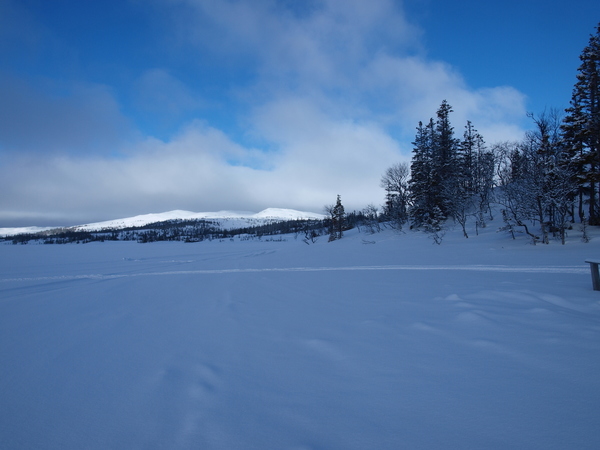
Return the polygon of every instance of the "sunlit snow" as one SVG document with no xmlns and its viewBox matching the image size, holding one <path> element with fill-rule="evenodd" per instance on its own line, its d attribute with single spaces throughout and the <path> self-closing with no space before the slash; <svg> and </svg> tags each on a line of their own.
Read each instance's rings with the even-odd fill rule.
<svg viewBox="0 0 600 450">
<path fill-rule="evenodd" d="M 278 221 L 285 220 L 312 219 L 322 219 L 325 217 L 319 214 L 288 209 L 268 208 L 258 213 L 235 211 L 203 212 L 198 213 L 187 211 L 177 210 L 161 213 L 140 215 L 134 217 L 77 226 L 73 229 L 85 231 L 95 231 L 110 228 L 123 228 L 137 226 L 143 226 L 152 223 L 178 219 L 189 220 L 198 219 L 213 220 L 219 223 L 222 228 L 244 227 L 268 220 Z"/>
</svg>

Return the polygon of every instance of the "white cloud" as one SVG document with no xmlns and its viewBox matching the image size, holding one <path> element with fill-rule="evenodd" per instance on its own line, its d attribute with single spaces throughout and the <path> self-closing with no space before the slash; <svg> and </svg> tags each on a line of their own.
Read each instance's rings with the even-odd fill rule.
<svg viewBox="0 0 600 450">
<path fill-rule="evenodd" d="M 294 14 L 272 1 L 234 1 L 182 0 L 190 9 L 177 23 L 193 29 L 186 36 L 199 48 L 215 47 L 248 67 L 253 82 L 239 95 L 249 103 L 268 108 L 271 102 L 276 104 L 289 97 L 300 97 L 315 104 L 314 110 L 324 113 L 333 119 L 375 121 L 384 126 L 399 129 L 402 137 L 409 143 L 419 120 L 426 121 L 433 116 L 444 98 L 454 107 L 453 123 L 460 133 L 466 120 L 471 120 L 489 142 L 520 138 L 525 117 L 525 97 L 512 87 L 485 87 L 473 88 L 467 85 L 459 70 L 443 62 L 428 59 L 420 41 L 423 32 L 406 18 L 398 3 L 390 0 L 358 1 L 325 0 L 310 2 L 303 14 Z M 499 130 L 510 132 L 510 136 L 498 136 Z M 301 124 L 303 119 L 294 117 Z"/>
<path fill-rule="evenodd" d="M 387 164 L 394 161 L 398 153 L 397 144 L 374 125 L 342 124 L 323 122 L 320 127 L 299 140 L 287 142 L 271 163 L 274 168 L 267 170 L 229 164 L 232 159 L 246 158 L 250 152 L 229 140 L 222 132 L 196 122 L 167 144 L 152 138 L 141 144 L 126 158 L 114 159 L 65 156 L 31 160 L 19 160 L 0 167 L 0 186 L 5 194 L 0 220 L 9 220 L 24 205 L 23 214 L 30 210 L 39 211 L 41 216 L 55 217 L 57 209 L 63 211 L 65 220 L 70 216 L 91 217 L 86 221 L 112 217 L 106 211 L 118 216 L 175 209 L 204 210 L 235 209 L 256 211 L 271 206 L 277 206 L 320 211 L 323 205 L 334 201 L 336 193 L 343 194 L 348 206 L 359 207 L 379 199 L 378 177 Z"/>
</svg>

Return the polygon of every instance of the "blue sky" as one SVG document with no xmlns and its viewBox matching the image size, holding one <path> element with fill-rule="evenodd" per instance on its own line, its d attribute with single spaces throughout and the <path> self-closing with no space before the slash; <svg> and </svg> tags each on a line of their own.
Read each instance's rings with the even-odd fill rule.
<svg viewBox="0 0 600 450">
<path fill-rule="evenodd" d="M 382 203 L 379 175 L 392 163 L 409 160 L 414 130 L 419 120 L 428 120 L 444 98 L 454 107 L 452 122 L 459 136 L 467 119 L 472 121 L 488 142 L 519 139 L 530 124 L 525 113 L 567 107 L 581 51 L 600 18 L 599 2 L 506 1 L 499 3 L 475 1 L 395 0 L 131 0 L 92 2 L 72 0 L 0 0 L 0 226 L 67 225 L 175 209 L 210 211 L 227 209 L 257 211 L 271 206 L 320 212 L 340 194 L 347 210 Z"/>
</svg>

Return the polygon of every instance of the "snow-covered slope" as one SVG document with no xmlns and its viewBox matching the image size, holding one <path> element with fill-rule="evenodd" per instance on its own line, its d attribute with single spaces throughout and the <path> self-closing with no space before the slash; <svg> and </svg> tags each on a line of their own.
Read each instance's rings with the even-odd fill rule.
<svg viewBox="0 0 600 450">
<path fill-rule="evenodd" d="M 0 237 L 11 236 L 22 234 L 32 234 L 53 229 L 53 227 L 38 227 L 33 226 L 29 227 L 12 227 L 0 228 Z"/>
<path fill-rule="evenodd" d="M 167 212 L 141 215 L 131 217 L 69 227 L 69 229 L 79 231 L 97 231 L 105 229 L 119 229 L 131 227 L 138 227 L 153 223 L 180 219 L 185 220 L 202 219 L 212 221 L 227 229 L 258 225 L 274 221 L 281 221 L 305 219 L 324 219 L 323 215 L 310 212 L 306 212 L 289 209 L 269 208 L 257 213 L 233 211 L 205 212 L 193 212 L 182 210 L 175 210 Z M 23 233 L 32 233 L 47 230 L 51 228 L 26 227 L 22 228 L 0 228 L 0 236 L 10 236 Z"/>
<path fill-rule="evenodd" d="M 318 214 L 287 209 L 269 208 L 258 213 L 231 211 L 207 212 L 193 212 L 181 210 L 176 210 L 160 213 L 140 215 L 128 218 L 88 224 L 77 226 L 73 229 L 84 231 L 95 231 L 110 228 L 117 229 L 130 227 L 143 226 L 151 223 L 181 219 L 186 220 L 199 219 L 210 220 L 219 223 L 222 227 L 227 228 L 254 225 L 265 222 L 272 221 L 294 220 L 301 219 L 321 219 L 325 216 Z"/>
</svg>

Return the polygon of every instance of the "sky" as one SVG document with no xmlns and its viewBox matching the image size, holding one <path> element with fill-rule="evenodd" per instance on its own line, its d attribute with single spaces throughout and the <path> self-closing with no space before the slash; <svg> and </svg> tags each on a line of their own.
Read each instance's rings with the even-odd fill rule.
<svg viewBox="0 0 600 450">
<path fill-rule="evenodd" d="M 600 19 L 600 4 L 594 0 L 568 2 L 528 0 L 500 2 L 421 0 L 105 0 L 97 3 L 74 0 L 0 0 L 0 227 L 72 225 L 179 209 L 199 212 L 229 210 L 257 212 L 268 207 L 289 208 L 320 213 L 340 195 L 347 211 L 383 203 L 384 193 L 378 184 L 382 173 L 393 164 L 410 160 L 416 125 L 432 117 L 444 98 L 454 107 L 450 119 L 459 138 L 469 119 L 489 144 L 520 139 L 531 124 L 526 114 L 568 107 L 581 52 Z"/>
</svg>

